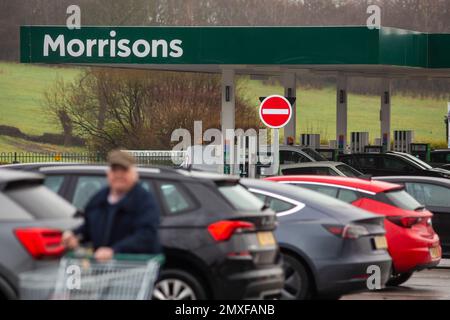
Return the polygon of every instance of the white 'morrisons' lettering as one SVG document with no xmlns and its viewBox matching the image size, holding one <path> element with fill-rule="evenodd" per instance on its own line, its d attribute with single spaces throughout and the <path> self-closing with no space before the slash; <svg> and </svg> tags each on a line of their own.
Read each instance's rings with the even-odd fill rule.
<svg viewBox="0 0 450 320">
<path fill-rule="evenodd" d="M 158 57 L 158 47 L 161 46 L 162 48 L 162 57 L 167 57 L 168 52 L 168 48 L 167 41 L 163 40 L 153 40 L 152 43 L 152 57 Z"/>
<path fill-rule="evenodd" d="M 46 57 L 53 53 L 62 57 L 68 55 L 72 57 L 91 57 L 95 55 L 98 57 L 117 57 L 126 58 L 133 56 L 140 58 L 146 58 L 150 56 L 154 58 L 168 58 L 166 57 L 178 58 L 183 55 L 182 40 L 176 39 L 169 41 L 162 39 L 155 39 L 151 40 L 139 39 L 135 41 L 131 41 L 128 39 L 120 39 L 117 35 L 117 31 L 111 30 L 109 33 L 109 38 L 97 39 L 80 39 L 76 38 L 65 41 L 65 36 L 61 34 L 54 38 L 50 35 L 46 34 L 44 37 L 43 50 L 43 56 Z"/>
<path fill-rule="evenodd" d="M 83 55 L 85 50 L 85 46 L 83 42 L 81 40 L 77 39 L 73 39 L 69 41 L 67 45 L 67 51 L 69 55 L 75 57 L 79 57 Z M 74 47 L 78 49 L 76 51 L 74 48 Z"/>
<path fill-rule="evenodd" d="M 46 34 L 44 38 L 43 50 L 43 54 L 46 58 L 49 54 L 49 47 L 54 52 L 58 50 L 59 47 L 59 56 L 64 57 L 65 55 L 65 44 L 64 35 L 59 35 L 54 42 L 51 36 Z"/>
<path fill-rule="evenodd" d="M 175 39 L 170 42 L 170 50 L 171 48 L 170 56 L 176 58 L 178 58 L 182 56 L 183 54 L 183 49 L 181 48 L 182 40 L 176 39 Z"/>
<path fill-rule="evenodd" d="M 86 42 L 86 56 L 88 57 L 92 57 L 92 51 L 93 47 L 97 45 L 97 39 L 88 39 Z"/>
<path fill-rule="evenodd" d="M 104 39 L 99 39 L 98 44 L 98 55 L 99 57 L 103 57 L 104 55 L 104 47 L 108 45 L 109 41 L 110 40 Z"/>
<path fill-rule="evenodd" d="M 116 55 L 116 41 L 115 39 L 111 39 L 110 42 L 110 57 L 115 57 Z M 110 37 L 113 38 L 116 36 L 116 32 L 114 30 L 110 32 Z"/>
<path fill-rule="evenodd" d="M 120 39 L 117 44 L 119 51 L 117 54 L 119 57 L 125 58 L 130 56 L 131 52 L 131 51 L 129 47 L 130 40 L 126 39 Z"/>
<path fill-rule="evenodd" d="M 136 57 L 143 58 L 149 55 L 151 50 L 150 45 L 147 40 L 139 39 L 133 43 L 132 49 L 133 53 Z M 139 49 L 141 46 L 145 48 L 143 49 L 145 50 L 141 51 Z"/>
</svg>

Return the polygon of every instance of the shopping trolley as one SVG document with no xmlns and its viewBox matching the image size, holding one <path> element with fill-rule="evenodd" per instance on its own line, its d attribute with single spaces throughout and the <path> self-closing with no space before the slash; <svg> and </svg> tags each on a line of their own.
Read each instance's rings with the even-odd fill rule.
<svg viewBox="0 0 450 320">
<path fill-rule="evenodd" d="M 164 255 L 116 254 L 112 260 L 105 262 L 96 261 L 90 254 L 72 252 L 66 255 L 60 260 L 59 266 L 39 269 L 20 274 L 20 298 L 26 300 L 142 300 L 151 299 L 154 284 L 157 279 L 160 267 L 164 260 Z"/>
</svg>

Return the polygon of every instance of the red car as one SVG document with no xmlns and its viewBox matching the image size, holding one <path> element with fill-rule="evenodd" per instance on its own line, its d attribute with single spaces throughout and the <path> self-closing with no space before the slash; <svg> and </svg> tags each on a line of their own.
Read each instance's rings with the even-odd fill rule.
<svg viewBox="0 0 450 320">
<path fill-rule="evenodd" d="M 386 235 L 389 251 L 393 261 L 393 275 L 387 284 L 395 286 L 406 282 L 411 276 L 413 272 L 435 266 L 440 262 L 442 252 L 439 239 L 432 226 L 432 213 L 427 210 L 406 192 L 402 186 L 385 182 L 343 177 L 319 176 L 283 176 L 266 178 L 268 180 L 297 185 L 320 192 L 339 199 L 376 214 L 386 216 L 385 223 Z"/>
</svg>

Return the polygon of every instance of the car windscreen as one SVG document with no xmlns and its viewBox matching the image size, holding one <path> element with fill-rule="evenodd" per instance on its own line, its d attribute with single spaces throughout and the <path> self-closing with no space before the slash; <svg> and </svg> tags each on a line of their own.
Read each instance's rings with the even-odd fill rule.
<svg viewBox="0 0 450 320">
<path fill-rule="evenodd" d="M 321 155 L 321 154 L 314 150 L 309 148 L 305 148 L 301 150 L 312 158 L 317 161 L 327 161 L 327 159 Z"/>
<path fill-rule="evenodd" d="M 404 190 L 396 190 L 392 191 L 384 192 L 383 194 L 387 201 L 382 201 L 402 209 L 407 210 L 419 210 L 423 208 L 423 205 L 421 204 L 409 194 Z"/>
<path fill-rule="evenodd" d="M 420 159 L 409 154 L 406 154 L 402 156 L 404 156 L 414 162 L 418 165 L 426 169 L 432 169 L 432 166 L 431 166 L 427 163 Z"/>
<path fill-rule="evenodd" d="M 336 168 L 346 176 L 349 177 L 358 177 L 362 176 L 362 173 L 351 167 L 345 164 L 341 164 L 336 166 Z"/>
<path fill-rule="evenodd" d="M 61 219 L 73 217 L 77 210 L 73 206 L 56 194 L 43 185 L 39 184 L 26 184 L 11 188 L 7 188 L 4 192 L 5 195 L 30 214 L 37 219 L 41 220 L 48 219 Z"/>
<path fill-rule="evenodd" d="M 225 184 L 223 185 L 219 185 L 218 188 L 221 193 L 237 210 L 248 211 L 253 211 L 258 212 L 265 206 L 264 202 L 248 191 L 246 188 L 239 184 Z"/>
</svg>

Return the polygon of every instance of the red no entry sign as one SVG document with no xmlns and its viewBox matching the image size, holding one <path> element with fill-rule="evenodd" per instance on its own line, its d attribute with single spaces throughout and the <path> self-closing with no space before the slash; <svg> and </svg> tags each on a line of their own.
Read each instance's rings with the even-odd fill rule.
<svg viewBox="0 0 450 320">
<path fill-rule="evenodd" d="M 292 115 L 292 108 L 290 103 L 285 97 L 277 95 L 271 95 L 264 99 L 261 104 L 259 109 L 259 113 L 261 121 L 267 126 L 275 129 L 284 127 L 289 121 Z"/>
</svg>

